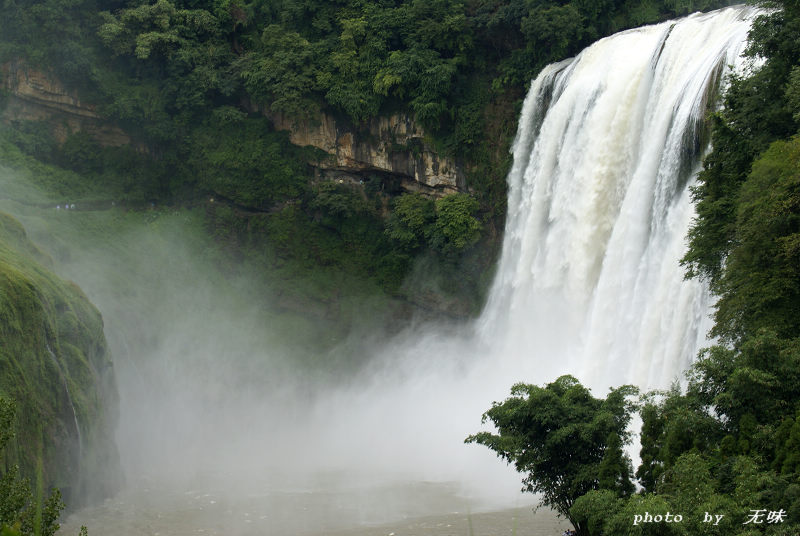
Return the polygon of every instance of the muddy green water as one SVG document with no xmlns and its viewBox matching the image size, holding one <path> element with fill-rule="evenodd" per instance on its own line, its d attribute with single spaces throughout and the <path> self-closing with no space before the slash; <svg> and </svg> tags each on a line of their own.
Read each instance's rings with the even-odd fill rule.
<svg viewBox="0 0 800 536">
<path fill-rule="evenodd" d="M 81 525 L 87 525 L 90 536 L 187 536 L 192 535 L 263 536 L 456 536 L 526 535 L 531 536 L 559 536 L 570 525 L 547 509 L 532 510 L 536 500 L 529 496 L 520 496 L 518 507 L 484 511 L 485 506 L 458 495 L 455 487 L 447 484 L 423 482 L 377 486 L 311 490 L 298 489 L 268 490 L 247 494 L 214 492 L 204 489 L 179 491 L 145 488 L 122 493 L 100 505 L 78 511 L 62 523 L 62 534 L 77 534 Z"/>
</svg>

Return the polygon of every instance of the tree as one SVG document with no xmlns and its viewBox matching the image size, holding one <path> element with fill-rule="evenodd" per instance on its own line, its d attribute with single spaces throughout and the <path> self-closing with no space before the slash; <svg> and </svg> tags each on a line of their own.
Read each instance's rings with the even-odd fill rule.
<svg viewBox="0 0 800 536">
<path fill-rule="evenodd" d="M 435 206 L 433 201 L 418 194 L 411 194 L 407 193 L 399 196 L 394 200 L 394 210 L 387 220 L 385 233 L 392 241 L 398 250 L 412 253 L 417 251 L 425 245 L 429 237 L 432 225 L 435 220 Z"/>
<path fill-rule="evenodd" d="M 59 528 L 57 520 L 64 506 L 59 490 L 53 490 L 49 497 L 42 503 L 40 479 L 36 500 L 33 496 L 29 482 L 19 478 L 19 467 L 13 466 L 0 476 L 0 533 L 4 536 L 53 536 Z M 0 453 L 4 450 L 7 443 L 14 435 L 13 429 L 16 409 L 14 402 L 0 398 Z M 85 535 L 87 531 L 83 527 L 80 535 Z"/>
<path fill-rule="evenodd" d="M 451 194 L 435 201 L 436 219 L 431 234 L 430 242 L 432 247 L 446 255 L 455 256 L 479 240 L 480 235 L 481 223 L 474 217 L 479 207 L 478 202 L 468 194 Z"/>
<path fill-rule="evenodd" d="M 246 90 L 258 102 L 267 105 L 271 110 L 283 113 L 293 117 L 313 117 L 319 106 L 309 96 L 313 87 L 314 72 L 312 44 L 298 33 L 287 31 L 279 25 L 270 25 L 262 33 L 260 50 L 246 55 L 240 60 L 241 72 Z"/>
<path fill-rule="evenodd" d="M 611 390 L 605 400 L 596 398 L 572 376 L 566 375 L 543 387 L 520 383 L 512 386 L 511 397 L 501 403 L 496 402 L 483 416 L 483 423 L 490 419 L 499 433 L 482 432 L 469 436 L 464 442 L 485 445 L 526 475 L 523 479 L 523 491 L 542 493 L 542 504 L 553 508 L 573 523 L 579 535 L 589 534 L 581 518 L 577 518 L 569 511 L 577 499 L 592 490 L 607 489 L 619 497 L 628 496 L 633 490 L 631 483 L 632 468 L 628 456 L 624 454 L 621 447 L 629 442 L 630 436 L 627 427 L 636 404 L 628 398 L 638 393 L 637 387 L 627 385 Z"/>
<path fill-rule="evenodd" d="M 788 338 L 800 333 L 800 138 L 795 137 L 788 141 L 776 141 L 753 162 L 751 171 L 739 190 L 733 238 L 724 269 L 714 288 L 720 299 L 717 305 L 715 333 L 727 341 L 740 342 L 746 334 L 752 334 L 765 327 L 774 331 L 780 336 Z"/>
</svg>

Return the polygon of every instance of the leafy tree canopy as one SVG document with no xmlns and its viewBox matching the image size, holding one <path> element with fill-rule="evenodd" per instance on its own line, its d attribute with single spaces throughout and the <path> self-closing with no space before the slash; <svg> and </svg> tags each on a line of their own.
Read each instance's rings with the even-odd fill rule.
<svg viewBox="0 0 800 536">
<path fill-rule="evenodd" d="M 629 398 L 638 392 L 637 388 L 628 385 L 610 391 L 605 399 L 596 398 L 572 376 L 562 376 L 554 382 L 541 387 L 521 383 L 513 386 L 510 398 L 501 403 L 496 402 L 483 416 L 483 422 L 489 421 L 497 428 L 497 433 L 483 432 L 467 437 L 466 442 L 485 445 L 525 475 L 522 490 L 542 494 L 542 503 L 553 508 L 566 517 L 581 531 L 581 522 L 570 511 L 578 498 L 593 490 L 604 489 L 621 498 L 633 492 L 631 463 L 622 448 L 630 439 L 627 427 L 636 404 Z"/>
</svg>

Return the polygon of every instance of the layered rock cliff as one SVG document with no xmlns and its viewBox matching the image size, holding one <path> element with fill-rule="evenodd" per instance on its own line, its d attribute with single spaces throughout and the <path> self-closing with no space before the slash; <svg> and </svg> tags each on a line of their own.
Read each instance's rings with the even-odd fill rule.
<svg viewBox="0 0 800 536">
<path fill-rule="evenodd" d="M 291 143 L 302 146 L 312 146 L 325 152 L 328 156 L 317 162 L 316 166 L 323 176 L 339 180 L 358 179 L 371 173 L 394 175 L 402 190 L 421 193 L 437 197 L 465 190 L 464 175 L 460 165 L 452 159 L 439 156 L 425 140 L 425 132 L 408 115 L 398 114 L 374 118 L 357 128 L 326 113 L 320 113 L 317 117 L 309 120 L 291 119 L 279 114 L 268 114 L 276 129 L 289 131 Z"/>
<path fill-rule="evenodd" d="M 95 106 L 81 101 L 76 91 L 66 89 L 60 81 L 44 72 L 33 68 L 21 61 L 11 61 L 3 64 L 0 68 L 2 76 L 2 86 L 6 91 L 8 100 L 0 116 L 4 122 L 25 121 L 47 121 L 56 140 L 61 143 L 71 134 L 79 131 L 88 132 L 101 146 L 121 146 L 131 143 L 131 138 L 118 127 L 110 123 L 97 113 Z"/>
<path fill-rule="evenodd" d="M 320 177 L 335 180 L 358 182 L 370 174 L 384 175 L 391 179 L 401 191 L 417 192 L 436 197 L 465 190 L 464 176 L 461 166 L 452 159 L 440 156 L 425 140 L 425 132 L 408 115 L 398 114 L 374 118 L 366 124 L 357 127 L 324 112 L 312 119 L 296 120 L 277 114 L 266 113 L 278 130 L 288 130 L 292 143 L 302 146 L 312 146 L 325 152 L 327 156 L 314 163 Z M 58 79 L 21 61 L 12 61 L 1 65 L 2 86 L 7 92 L 7 102 L 0 117 L 4 122 L 25 121 L 45 121 L 50 124 L 52 133 L 58 142 L 63 142 L 70 134 L 81 131 L 90 134 L 101 146 L 120 146 L 132 144 L 132 138 L 120 128 L 101 116 L 94 105 L 82 101 L 78 93 L 65 87 Z"/>
</svg>

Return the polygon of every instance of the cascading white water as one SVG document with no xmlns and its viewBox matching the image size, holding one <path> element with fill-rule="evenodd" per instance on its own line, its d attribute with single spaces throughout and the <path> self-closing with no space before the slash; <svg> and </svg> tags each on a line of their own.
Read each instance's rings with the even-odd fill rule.
<svg viewBox="0 0 800 536">
<path fill-rule="evenodd" d="M 701 128 L 718 85 L 730 68 L 743 69 L 742 51 L 756 9 L 737 7 L 620 33 L 593 44 L 574 59 L 548 66 L 533 82 L 522 111 L 509 178 L 508 218 L 501 262 L 481 326 L 482 335 L 500 345 L 504 354 L 534 353 L 539 360 L 555 362 L 550 375 L 567 370 L 594 383 L 601 377 L 608 384 L 634 383 L 644 387 L 662 387 L 678 376 L 705 341 L 708 328 L 709 296 L 701 282 L 684 280 L 679 260 L 685 251 L 685 238 L 693 212 L 688 187 L 694 179 L 704 147 Z"/>
</svg>

